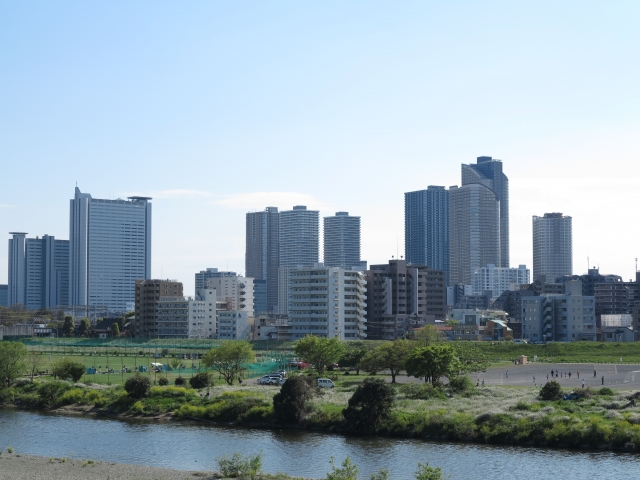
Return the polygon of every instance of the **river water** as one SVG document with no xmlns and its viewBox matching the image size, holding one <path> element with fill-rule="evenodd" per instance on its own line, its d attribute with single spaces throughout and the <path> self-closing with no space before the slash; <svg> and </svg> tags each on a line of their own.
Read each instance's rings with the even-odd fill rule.
<svg viewBox="0 0 640 480">
<path fill-rule="evenodd" d="M 348 455 L 360 469 L 361 478 L 368 478 L 370 473 L 386 467 L 390 469 L 392 479 L 411 479 L 419 461 L 440 467 L 452 479 L 521 479 L 526 480 L 586 478 L 611 479 L 640 479 L 640 455 L 633 454 L 493 446 L 372 437 L 360 438 L 301 431 L 281 430 L 261 430 L 182 423 L 156 423 L 87 418 L 0 409 L 0 448 L 14 447 L 16 452 L 51 457 L 70 457 L 183 469 L 216 470 L 216 457 L 238 451 L 244 454 L 263 453 L 263 470 L 269 473 L 283 472 L 287 474 L 321 478 L 330 470 L 329 459 L 334 455 L 339 463 Z"/>
</svg>

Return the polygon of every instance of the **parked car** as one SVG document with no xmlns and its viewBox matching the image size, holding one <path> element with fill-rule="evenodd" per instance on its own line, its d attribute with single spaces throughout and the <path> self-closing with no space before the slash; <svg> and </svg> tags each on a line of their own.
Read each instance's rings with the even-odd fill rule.
<svg viewBox="0 0 640 480">
<path fill-rule="evenodd" d="M 319 388 L 334 388 L 335 386 L 334 382 L 331 380 L 327 378 L 320 378 L 317 380 Z"/>
<path fill-rule="evenodd" d="M 285 370 L 281 370 L 278 372 L 283 378 L 286 377 L 287 372 Z"/>
<path fill-rule="evenodd" d="M 288 380 L 285 378 L 281 378 L 279 382 L 280 385 L 282 385 Z"/>
<path fill-rule="evenodd" d="M 277 379 L 272 378 L 270 375 L 264 375 L 258 379 L 257 383 L 261 385 L 275 385 L 279 380 L 279 378 Z"/>
</svg>

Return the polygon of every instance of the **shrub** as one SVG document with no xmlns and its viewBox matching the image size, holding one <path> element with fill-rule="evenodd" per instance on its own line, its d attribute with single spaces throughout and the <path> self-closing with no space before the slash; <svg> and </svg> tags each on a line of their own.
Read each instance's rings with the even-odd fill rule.
<svg viewBox="0 0 640 480">
<path fill-rule="evenodd" d="M 238 452 L 236 452 L 230 457 L 226 454 L 216 459 L 219 468 L 223 476 L 227 478 L 244 478 L 256 479 L 260 472 L 262 465 L 262 454 L 244 457 Z"/>
<path fill-rule="evenodd" d="M 459 376 L 450 378 L 449 383 L 449 388 L 454 392 L 459 393 L 463 393 L 468 391 L 473 390 L 474 386 L 473 382 L 469 378 L 469 377 L 465 375 L 463 376 Z"/>
<path fill-rule="evenodd" d="M 399 387 L 400 392 L 410 399 L 417 399 L 426 400 L 434 398 L 445 399 L 446 397 L 442 391 L 437 388 L 435 388 L 430 384 L 407 383 L 409 384 L 404 384 Z"/>
<path fill-rule="evenodd" d="M 332 468 L 332 471 L 328 473 L 326 479 L 329 480 L 357 480 L 359 470 L 357 466 L 351 462 L 350 457 L 346 457 L 342 463 L 340 468 L 335 466 L 335 460 L 333 456 L 331 458 L 330 464 Z"/>
<path fill-rule="evenodd" d="M 85 366 L 81 363 L 73 361 L 69 359 L 64 358 L 55 362 L 52 366 L 52 373 L 54 378 L 58 377 L 63 380 L 71 379 L 74 383 L 80 380 L 84 374 L 85 370 Z"/>
<path fill-rule="evenodd" d="M 210 377 L 209 373 L 205 372 L 201 372 L 189 379 L 189 383 L 192 388 L 197 389 L 201 389 L 206 388 L 213 384 Z"/>
<path fill-rule="evenodd" d="M 603 387 L 598 390 L 594 391 L 593 394 L 598 395 L 605 396 L 603 395 L 609 396 L 614 395 L 614 391 L 610 388 L 606 387 Z"/>
<path fill-rule="evenodd" d="M 551 380 L 544 385 L 540 391 L 540 398 L 544 400 L 551 401 L 562 399 L 562 393 L 561 386 L 556 380 Z"/>
<path fill-rule="evenodd" d="M 312 378 L 299 376 L 295 376 L 288 379 L 282 386 L 280 392 L 273 397 L 273 405 L 275 416 L 279 422 L 287 424 L 294 424 L 299 422 L 308 409 L 308 402 L 313 397 L 315 389 Z"/>
<path fill-rule="evenodd" d="M 169 382 L 168 378 L 164 377 L 161 377 L 158 381 L 159 385 L 162 386 L 166 386 L 170 383 Z"/>
<path fill-rule="evenodd" d="M 418 469 L 414 475 L 417 480 L 439 480 L 443 479 L 442 471 L 441 468 L 431 467 L 427 462 L 426 464 L 418 463 Z"/>
<path fill-rule="evenodd" d="M 84 393 L 83 389 L 79 389 L 75 388 L 77 389 L 72 389 L 67 391 L 58 398 L 56 403 L 59 405 L 67 405 L 71 404 L 80 403 L 83 401 Z"/>
<path fill-rule="evenodd" d="M 174 384 L 177 386 L 185 385 L 186 384 L 186 380 L 184 378 L 180 377 L 179 377 L 175 379 Z"/>
<path fill-rule="evenodd" d="M 347 429 L 356 432 L 374 431 L 381 422 L 388 418 L 394 403 L 396 393 L 393 387 L 389 385 L 382 379 L 367 378 L 356 390 L 348 402 L 348 407 L 342 411 L 346 422 Z"/>
<path fill-rule="evenodd" d="M 44 382 L 38 385 L 37 392 L 40 397 L 42 402 L 46 404 L 52 404 L 56 402 L 59 396 L 63 394 L 72 387 L 65 382 L 61 381 L 51 381 L 49 382 Z"/>
<path fill-rule="evenodd" d="M 124 387 L 125 390 L 131 398 L 140 399 L 146 395 L 150 388 L 150 379 L 147 377 L 143 377 L 137 374 L 130 378 L 125 382 Z"/>
</svg>

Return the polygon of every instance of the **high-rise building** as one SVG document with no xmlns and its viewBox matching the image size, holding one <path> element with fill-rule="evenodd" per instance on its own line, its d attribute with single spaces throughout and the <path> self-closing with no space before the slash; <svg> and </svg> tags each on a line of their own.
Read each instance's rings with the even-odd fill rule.
<svg viewBox="0 0 640 480">
<path fill-rule="evenodd" d="M 0 284 L 0 306 L 3 307 L 7 307 L 9 306 L 9 302 L 8 297 L 9 299 L 8 290 L 8 284 Z"/>
<path fill-rule="evenodd" d="M 168 324 L 164 323 L 164 329 L 160 332 L 158 331 L 157 318 L 159 311 L 159 307 L 158 303 L 162 297 L 170 297 L 174 298 L 183 296 L 183 284 L 175 280 L 168 280 L 148 279 L 148 280 L 135 280 L 135 315 L 133 323 L 133 332 L 135 337 L 143 337 L 154 338 L 160 335 L 173 335 L 172 333 L 168 333 L 170 329 Z M 177 320 L 180 324 L 177 328 L 183 329 L 183 320 Z"/>
<path fill-rule="evenodd" d="M 293 340 L 299 339 L 308 334 L 330 338 L 338 338 L 342 340 L 357 340 L 366 338 L 365 328 L 366 303 L 365 296 L 365 280 L 362 272 L 334 267 L 326 267 L 321 263 L 311 266 L 292 267 L 289 274 L 289 329 Z"/>
<path fill-rule="evenodd" d="M 378 340 L 395 340 L 410 332 L 412 328 L 419 328 L 429 323 L 434 324 L 436 320 L 446 320 L 446 289 L 445 271 L 432 269 L 426 266 L 410 265 L 404 260 L 391 260 L 388 264 L 372 265 L 365 273 L 367 293 L 367 338 Z"/>
<path fill-rule="evenodd" d="M 95 199 L 89 194 L 82 193 L 76 186 L 75 197 L 70 202 L 70 305 L 106 306 L 112 312 L 126 312 L 128 304 L 134 302 L 136 280 L 149 279 L 151 272 L 151 238 L 152 208 L 149 197 L 130 197 L 126 200 L 119 199 L 113 200 Z"/>
<path fill-rule="evenodd" d="M 13 238 L 9 240 L 9 294 L 10 304 L 23 304 L 30 310 L 45 308 L 54 309 L 58 306 L 67 304 L 69 292 L 69 240 L 57 240 L 52 236 L 45 235 L 41 238 L 25 238 L 26 233 L 12 233 Z"/>
<path fill-rule="evenodd" d="M 225 277 L 235 277 L 237 276 L 236 272 L 226 271 L 220 271 L 216 268 L 206 268 L 208 269 L 199 272 L 195 274 L 195 287 L 196 291 L 205 288 L 207 281 L 211 279 Z"/>
<path fill-rule="evenodd" d="M 405 193 L 405 258 L 408 263 L 419 265 L 425 265 L 437 270 L 444 270 L 448 278 L 449 272 L 449 192 L 443 186 L 429 186 L 426 190 L 415 191 Z"/>
<path fill-rule="evenodd" d="M 454 285 L 472 285 L 472 273 L 477 269 L 490 264 L 497 265 L 504 265 L 501 260 L 500 229 L 500 204 L 494 192 L 488 187 L 481 183 L 470 183 L 460 187 L 454 186 L 449 189 L 449 207 L 450 277 L 449 284 Z"/>
<path fill-rule="evenodd" d="M 254 290 L 254 315 L 265 314 L 269 312 L 267 304 L 267 280 L 255 280 L 255 278 L 253 282 Z"/>
<path fill-rule="evenodd" d="M 206 281 L 206 288 L 215 289 L 217 293 L 217 302 L 227 302 L 227 309 L 229 310 L 245 312 L 247 316 L 251 317 L 254 313 L 254 291 L 253 278 L 234 275 L 236 276 L 225 276 L 212 278 Z"/>
<path fill-rule="evenodd" d="M 266 281 L 266 305 L 267 311 L 273 311 L 277 309 L 278 303 L 278 270 L 280 263 L 279 257 L 280 253 L 279 232 L 279 213 L 277 207 L 267 207 L 265 211 L 246 213 L 246 243 L 245 266 L 245 276 Z"/>
<path fill-rule="evenodd" d="M 530 282 L 530 273 L 525 264 L 521 265 L 517 268 L 506 268 L 496 267 L 493 263 L 483 267 L 479 268 L 473 271 L 473 295 L 483 295 L 486 291 L 491 291 L 491 299 L 497 299 L 503 292 L 511 290 L 511 286 L 528 285 Z"/>
<path fill-rule="evenodd" d="M 361 247 L 361 218 L 356 216 L 351 216 L 346 212 L 336 212 L 335 216 L 324 217 L 324 265 L 328 267 L 338 267 L 346 269 L 352 268 L 360 263 Z"/>
<path fill-rule="evenodd" d="M 473 184 L 481 184 L 493 191 L 499 203 L 500 263 L 495 264 L 500 267 L 510 267 L 509 240 L 509 184 L 507 176 L 503 172 L 502 162 L 487 156 L 477 157 L 477 164 L 462 165 L 462 185 Z"/>
<path fill-rule="evenodd" d="M 533 276 L 543 275 L 552 280 L 558 277 L 566 275 L 572 275 L 572 217 L 565 216 L 561 213 L 545 213 L 543 217 L 533 216 Z"/>
<path fill-rule="evenodd" d="M 278 275 L 278 313 L 288 314 L 289 298 L 289 274 L 292 269 L 301 266 L 312 266 L 318 263 L 319 241 L 319 211 L 307 210 L 307 206 L 294 206 L 292 210 L 280 212 L 279 233 L 280 253 L 279 257 L 280 265 Z"/>
</svg>

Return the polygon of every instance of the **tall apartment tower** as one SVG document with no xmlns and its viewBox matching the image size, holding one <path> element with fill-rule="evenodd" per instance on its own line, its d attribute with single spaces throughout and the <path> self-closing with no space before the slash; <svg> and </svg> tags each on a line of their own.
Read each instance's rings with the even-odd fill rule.
<svg viewBox="0 0 640 480">
<path fill-rule="evenodd" d="M 216 268 L 206 268 L 208 269 L 199 272 L 195 274 L 195 290 L 197 291 L 206 287 L 206 283 L 210 280 L 215 278 L 230 277 L 235 277 L 237 276 L 236 272 L 226 271 L 220 271 Z"/>
<path fill-rule="evenodd" d="M 263 212 L 246 213 L 246 243 L 245 266 L 245 275 L 261 281 L 266 281 L 266 305 L 267 311 L 273 311 L 277 309 L 278 301 L 278 269 L 280 264 L 279 221 L 280 216 L 277 207 L 267 207 Z"/>
<path fill-rule="evenodd" d="M 12 233 L 13 238 L 9 240 L 9 288 L 10 304 L 23 304 L 30 310 L 35 310 L 43 308 L 55 309 L 58 305 L 64 305 L 68 303 L 69 288 L 69 240 L 57 240 L 52 236 L 45 235 L 41 238 L 25 238 L 26 233 Z"/>
<path fill-rule="evenodd" d="M 533 216 L 533 270 L 534 278 L 540 275 L 544 275 L 553 282 L 557 276 L 572 275 L 572 217 L 565 216 L 561 213 L 545 213 L 543 217 Z"/>
<path fill-rule="evenodd" d="M 93 199 L 90 194 L 82 193 L 76 186 L 74 199 L 70 201 L 70 305 L 106 306 L 112 312 L 125 312 L 135 297 L 135 281 L 141 279 L 149 279 L 151 272 L 151 239 L 152 207 L 148 197 L 130 197 L 126 200 Z"/>
<path fill-rule="evenodd" d="M 500 253 L 501 262 L 495 266 L 504 267 L 510 267 L 509 260 L 510 260 L 509 251 L 509 182 L 507 176 L 503 173 L 502 162 L 487 156 L 477 157 L 477 164 L 462 165 L 462 185 L 473 184 L 481 184 L 493 191 L 499 203 Z"/>
<path fill-rule="evenodd" d="M 135 315 L 133 323 L 134 336 L 153 338 L 159 335 L 164 337 L 163 332 L 159 331 L 159 327 L 157 321 L 157 317 L 161 310 L 159 303 L 161 299 L 169 297 L 175 298 L 183 296 L 183 284 L 177 280 L 141 279 L 135 281 Z"/>
<path fill-rule="evenodd" d="M 449 229 L 450 251 L 450 285 L 471 285 L 473 272 L 477 269 L 491 264 L 496 265 L 502 265 L 501 259 L 500 228 L 500 203 L 495 194 L 490 188 L 480 183 L 471 183 L 460 187 L 454 186 L 449 189 L 450 200 Z"/>
<path fill-rule="evenodd" d="M 327 267 L 339 267 L 345 269 L 349 269 L 360 263 L 361 247 L 361 218 L 356 216 L 351 216 L 346 212 L 337 212 L 333 217 L 324 217 L 324 265 Z"/>
<path fill-rule="evenodd" d="M 433 269 L 444 271 L 449 277 L 449 192 L 443 186 L 430 186 L 425 190 L 410 192 L 405 193 L 405 258 L 408 263 L 428 266 Z"/>
</svg>

